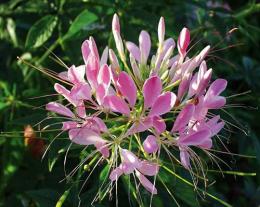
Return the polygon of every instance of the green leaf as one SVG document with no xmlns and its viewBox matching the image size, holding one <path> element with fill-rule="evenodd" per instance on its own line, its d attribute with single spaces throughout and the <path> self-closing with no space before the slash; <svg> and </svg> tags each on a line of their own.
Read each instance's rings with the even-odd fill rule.
<svg viewBox="0 0 260 207">
<path fill-rule="evenodd" d="M 57 24 L 57 22 L 58 18 L 56 16 L 52 15 L 47 15 L 36 22 L 30 29 L 27 36 L 26 41 L 25 47 L 28 48 L 36 48 L 40 46 L 46 42 L 51 36 Z"/>
<path fill-rule="evenodd" d="M 97 20 L 97 16 L 91 12 L 87 11 L 89 10 L 84 10 L 77 16 L 71 25 L 68 31 L 64 37 L 64 39 L 67 39 L 71 37 L 75 34 L 81 30 L 85 28 L 90 24 L 96 21 Z"/>
</svg>

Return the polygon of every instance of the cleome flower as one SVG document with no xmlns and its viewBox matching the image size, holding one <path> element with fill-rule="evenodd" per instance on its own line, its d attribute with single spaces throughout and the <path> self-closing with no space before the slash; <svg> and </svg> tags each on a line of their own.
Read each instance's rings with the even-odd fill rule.
<svg viewBox="0 0 260 207">
<path fill-rule="evenodd" d="M 116 45 L 118 55 L 111 49 L 106 46 L 100 58 L 96 43 L 92 37 L 83 42 L 81 49 L 84 64 L 79 66 L 71 66 L 67 71 L 59 73 L 59 79 L 66 81 L 67 85 L 58 83 L 54 84 L 54 90 L 63 97 L 66 102 L 65 106 L 59 102 L 51 102 L 46 105 L 47 110 L 63 116 L 62 131 L 67 131 L 71 142 L 81 145 L 93 145 L 111 167 L 109 179 L 115 183 L 121 175 L 132 175 L 137 177 L 144 188 L 152 194 L 157 194 L 155 183 L 146 178 L 158 174 L 161 163 L 160 156 L 163 150 L 169 151 L 178 150 L 180 155 L 179 159 L 184 168 L 192 171 L 192 165 L 191 161 L 195 152 L 191 150 L 194 147 L 205 150 L 212 148 L 214 136 L 218 134 L 225 125 L 219 115 L 212 115 L 211 110 L 223 107 L 226 103 L 226 98 L 220 95 L 225 89 L 227 85 L 227 81 L 221 78 L 211 82 L 212 69 L 208 69 L 205 59 L 210 50 L 210 46 L 206 47 L 194 57 L 189 57 L 190 32 L 187 28 L 183 28 L 177 41 L 177 51 L 174 56 L 174 51 L 176 44 L 172 38 L 165 39 L 165 25 L 163 16 L 159 21 L 158 30 L 158 47 L 155 54 L 151 55 L 152 45 L 149 33 L 141 30 L 137 44 L 128 41 L 124 42 L 120 33 L 120 23 L 118 17 L 115 13 L 112 23 L 112 30 Z"/>
</svg>

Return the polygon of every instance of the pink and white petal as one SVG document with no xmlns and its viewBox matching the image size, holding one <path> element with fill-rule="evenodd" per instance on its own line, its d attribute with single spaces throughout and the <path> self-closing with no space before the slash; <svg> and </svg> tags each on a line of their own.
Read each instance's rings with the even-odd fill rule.
<svg viewBox="0 0 260 207">
<path fill-rule="evenodd" d="M 102 105 L 104 100 L 104 98 L 106 94 L 106 90 L 104 85 L 103 84 L 99 84 L 97 87 L 96 92 L 96 99 L 99 105 Z"/>
<path fill-rule="evenodd" d="M 77 128 L 78 124 L 77 122 L 71 121 L 65 121 L 67 122 L 62 122 L 62 130 L 65 131 L 72 129 L 73 129 Z"/>
<path fill-rule="evenodd" d="M 76 100 L 71 96 L 70 91 L 60 84 L 59 83 L 55 83 L 54 86 L 55 91 L 60 94 L 71 103 L 75 106 L 77 105 L 77 100 Z"/>
<path fill-rule="evenodd" d="M 136 44 L 135 44 L 131 42 L 126 42 L 126 47 L 130 54 L 139 62 L 141 61 L 141 56 L 140 51 Z"/>
<path fill-rule="evenodd" d="M 87 79 L 90 84 L 92 88 L 92 89 L 96 89 L 97 85 L 98 85 L 97 80 L 99 69 L 99 63 L 97 58 L 92 54 L 90 54 L 88 60 L 87 64 L 86 65 L 86 75 Z"/>
<path fill-rule="evenodd" d="M 123 96 L 127 99 L 131 107 L 133 107 L 135 105 L 137 93 L 137 89 L 135 84 L 133 80 L 127 73 L 123 71 L 119 74 L 117 82 L 117 87 L 120 91 Z"/>
<path fill-rule="evenodd" d="M 101 56 L 100 63 L 101 66 L 105 64 L 107 64 L 108 58 L 108 53 L 109 49 L 106 45 L 106 47 L 103 52 Z"/>
<path fill-rule="evenodd" d="M 170 92 L 165 92 L 157 98 L 153 105 L 149 114 L 149 116 L 159 116 L 164 114 L 170 111 L 173 107 L 176 101 L 176 95 L 174 93 Z"/>
<path fill-rule="evenodd" d="M 165 53 L 169 50 L 169 48 L 173 47 L 174 48 L 175 47 L 175 43 L 174 39 L 170 38 L 166 39 L 164 42 L 163 49 L 163 53 L 162 57 L 164 57 Z"/>
<path fill-rule="evenodd" d="M 158 134 L 160 134 L 166 130 L 166 125 L 164 121 L 161 117 L 157 116 L 154 116 L 153 119 L 153 126 Z"/>
<path fill-rule="evenodd" d="M 153 76 L 151 77 L 145 81 L 143 88 L 144 104 L 144 106 L 146 109 L 152 106 L 157 98 L 161 93 L 162 89 L 162 83 L 159 77 L 157 76 Z"/>
<path fill-rule="evenodd" d="M 74 65 L 72 66 L 68 69 L 68 78 L 71 83 L 76 84 L 80 83 L 85 82 L 84 78 L 85 74 L 85 65 L 80 66 L 76 67 Z"/>
<path fill-rule="evenodd" d="M 98 51 L 97 46 L 93 37 L 91 36 L 90 35 L 89 42 L 89 48 L 90 48 L 92 55 L 93 53 L 99 62 L 100 59 Z"/>
<path fill-rule="evenodd" d="M 123 162 L 126 163 L 130 164 L 131 165 L 135 168 L 137 168 L 141 167 L 141 163 L 135 154 L 130 151 L 126 149 L 120 149 L 120 153 L 122 157 Z"/>
<path fill-rule="evenodd" d="M 90 40 L 85 40 L 82 44 L 81 48 L 83 60 L 84 60 L 85 64 L 87 64 L 89 55 L 90 54 L 89 41 Z"/>
<path fill-rule="evenodd" d="M 190 156 L 188 152 L 189 151 L 187 151 L 184 149 L 180 149 L 180 159 L 183 166 L 184 167 L 187 169 L 191 168 L 190 167 Z"/>
<path fill-rule="evenodd" d="M 105 141 L 100 135 L 92 130 L 87 128 L 88 127 L 84 127 L 84 128 L 73 129 L 69 130 L 69 137 L 71 141 L 77 144 L 84 145 L 94 145 L 98 143 L 104 143 Z"/>
<path fill-rule="evenodd" d="M 140 35 L 139 36 L 139 44 L 141 59 L 141 64 L 146 64 L 147 60 L 148 59 L 151 47 L 151 42 L 150 35 L 145 31 L 141 31 Z"/>
<path fill-rule="evenodd" d="M 121 98 L 115 95 L 107 95 L 109 96 L 105 96 L 103 105 L 108 108 L 115 112 L 118 112 L 122 114 L 128 115 L 130 114 L 130 110 L 126 102 Z"/>
<path fill-rule="evenodd" d="M 66 71 L 62 72 L 61 71 L 58 75 L 58 77 L 64 80 L 69 81 L 68 76 L 68 72 Z"/>
<path fill-rule="evenodd" d="M 102 84 L 108 88 L 110 84 L 111 80 L 111 73 L 110 69 L 107 64 L 104 64 L 100 69 L 98 73 L 97 80 L 98 84 Z"/>
<path fill-rule="evenodd" d="M 115 181 L 119 179 L 118 178 L 123 174 L 123 171 L 118 167 L 114 169 L 113 168 L 112 172 L 111 172 L 109 177 L 111 181 Z"/>
<path fill-rule="evenodd" d="M 157 151 L 159 147 L 157 142 L 157 138 L 155 136 L 151 135 L 150 135 L 144 140 L 143 144 L 144 150 L 148 153 L 153 153 Z"/>
<path fill-rule="evenodd" d="M 179 55 L 180 53 L 183 57 L 184 56 L 186 55 L 186 51 L 190 42 L 190 33 L 188 29 L 184 27 L 181 32 L 178 39 L 178 47 Z"/>
<path fill-rule="evenodd" d="M 142 174 L 140 172 L 136 171 L 136 175 L 138 178 L 140 182 L 146 190 L 153 194 L 157 194 L 157 190 L 155 186 Z"/>
<path fill-rule="evenodd" d="M 159 21 L 158 28 L 158 39 L 160 44 L 163 43 L 165 34 L 165 22 L 163 17 L 161 17 Z"/>
<path fill-rule="evenodd" d="M 193 115 L 195 110 L 195 106 L 193 104 L 189 104 L 185 106 L 181 111 L 177 117 L 174 123 L 172 130 L 171 130 L 172 132 L 181 131 L 184 129 L 191 119 L 191 118 Z"/>
<path fill-rule="evenodd" d="M 141 167 L 137 169 L 144 175 L 151 176 L 157 175 L 159 170 L 159 165 L 156 163 L 154 163 L 144 160 L 142 161 L 141 162 Z"/>
<path fill-rule="evenodd" d="M 120 24 L 119 19 L 117 14 L 114 14 L 113 17 L 112 24 L 112 28 L 113 32 L 117 32 L 120 33 Z"/>
<path fill-rule="evenodd" d="M 91 90 L 90 86 L 86 83 L 80 83 L 78 84 L 73 86 L 73 88 L 71 90 L 70 94 L 74 101 L 75 100 L 91 100 Z"/>
<path fill-rule="evenodd" d="M 47 104 L 46 105 L 46 110 L 54 112 L 61 115 L 69 117 L 74 118 L 74 114 L 73 113 L 70 109 L 66 107 L 61 104 L 55 102 L 51 102 Z"/>
</svg>

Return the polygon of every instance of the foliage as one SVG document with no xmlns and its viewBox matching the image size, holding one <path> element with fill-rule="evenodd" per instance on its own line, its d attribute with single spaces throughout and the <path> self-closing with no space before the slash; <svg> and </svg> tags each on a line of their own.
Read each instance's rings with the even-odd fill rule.
<svg viewBox="0 0 260 207">
<path fill-rule="evenodd" d="M 115 12 L 119 14 L 125 40 L 138 41 L 132 37 L 137 37 L 140 30 L 145 27 L 152 36 L 152 41 L 156 39 L 156 31 L 154 27 L 161 16 L 165 16 L 167 33 L 176 39 L 182 27 L 187 26 L 191 30 L 194 43 L 200 41 L 194 46 L 201 49 L 208 44 L 215 46 L 215 50 L 208 59 L 208 64 L 214 68 L 214 73 L 229 80 L 227 95 L 230 95 L 229 103 L 240 104 L 239 109 L 234 106 L 226 109 L 229 114 L 223 112 L 223 116 L 238 127 L 231 128 L 234 133 L 228 135 L 228 149 L 233 153 L 250 156 L 239 156 L 223 154 L 217 154 L 230 165 L 231 169 L 221 164 L 225 178 L 223 178 L 217 167 L 209 163 L 209 175 L 209 179 L 216 182 L 206 189 L 208 194 L 203 194 L 203 186 L 199 186 L 201 190 L 194 192 L 194 188 L 189 184 L 189 177 L 186 172 L 177 166 L 175 170 L 183 176 L 179 178 L 167 165 L 160 173 L 160 188 L 162 193 L 154 198 L 154 205 L 159 206 L 172 206 L 176 205 L 168 190 L 181 206 L 217 206 L 221 205 L 246 206 L 255 206 L 259 204 L 260 190 L 258 186 L 260 182 L 259 178 L 245 173 L 251 173 L 259 171 L 260 157 L 259 130 L 260 114 L 257 108 L 260 102 L 260 85 L 258 80 L 260 77 L 259 56 L 259 16 L 260 4 L 253 1 L 240 0 L 236 1 L 184 1 L 178 0 L 144 1 L 133 0 L 125 1 L 99 0 L 79 1 L 69 0 L 10 0 L 0 2 L 0 130 L 13 133 L 1 135 L 0 144 L 1 161 L 0 194 L 0 206 L 77 206 L 79 201 L 77 195 L 81 187 L 77 173 L 72 181 L 73 185 L 64 182 L 58 183 L 64 178 L 63 161 L 69 141 L 65 140 L 60 140 L 52 145 L 47 156 L 42 162 L 24 143 L 22 131 L 27 123 L 32 125 L 43 119 L 46 113 L 41 106 L 49 101 L 49 97 L 34 99 L 29 98 L 52 93 L 54 80 L 17 60 L 18 56 L 38 67 L 45 67 L 60 72 L 62 67 L 49 57 L 53 52 L 68 65 L 82 63 L 80 47 L 82 42 L 91 35 L 95 36 L 98 46 L 106 46 L 115 47 L 111 32 L 111 24 L 112 16 Z M 106 172 L 102 172 L 100 177 L 94 173 L 81 195 L 81 203 L 85 206 L 90 204 L 98 189 L 97 181 L 102 183 L 106 176 Z M 76 147 L 69 153 L 66 167 L 68 171 L 78 164 L 89 153 Z M 121 180 L 119 185 L 125 186 L 125 191 L 119 192 L 119 205 L 127 205 L 129 188 L 127 180 Z M 115 197 L 111 202 L 107 197 L 95 206 L 115 206 Z M 91 162 L 80 168 L 81 172 L 90 172 Z M 46 137 L 42 137 L 46 144 L 56 135 L 51 133 Z M 136 206 L 134 195 L 131 194 L 129 205 Z M 239 28 L 230 35 L 225 35 L 234 27 Z M 251 91 L 240 96 L 232 95 Z M 149 200 L 143 199 L 144 204 L 149 204 Z M 164 172 L 170 169 L 172 174 Z"/>
</svg>

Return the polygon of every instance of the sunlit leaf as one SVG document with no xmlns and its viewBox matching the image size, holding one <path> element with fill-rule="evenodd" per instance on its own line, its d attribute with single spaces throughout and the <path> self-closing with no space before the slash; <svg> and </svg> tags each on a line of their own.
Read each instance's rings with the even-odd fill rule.
<svg viewBox="0 0 260 207">
<path fill-rule="evenodd" d="M 36 48 L 44 44 L 51 36 L 57 24 L 58 19 L 56 16 L 52 15 L 48 15 L 46 16 L 45 16 L 36 22 L 30 29 L 27 35 L 26 42 L 25 44 L 26 48 Z"/>
</svg>

